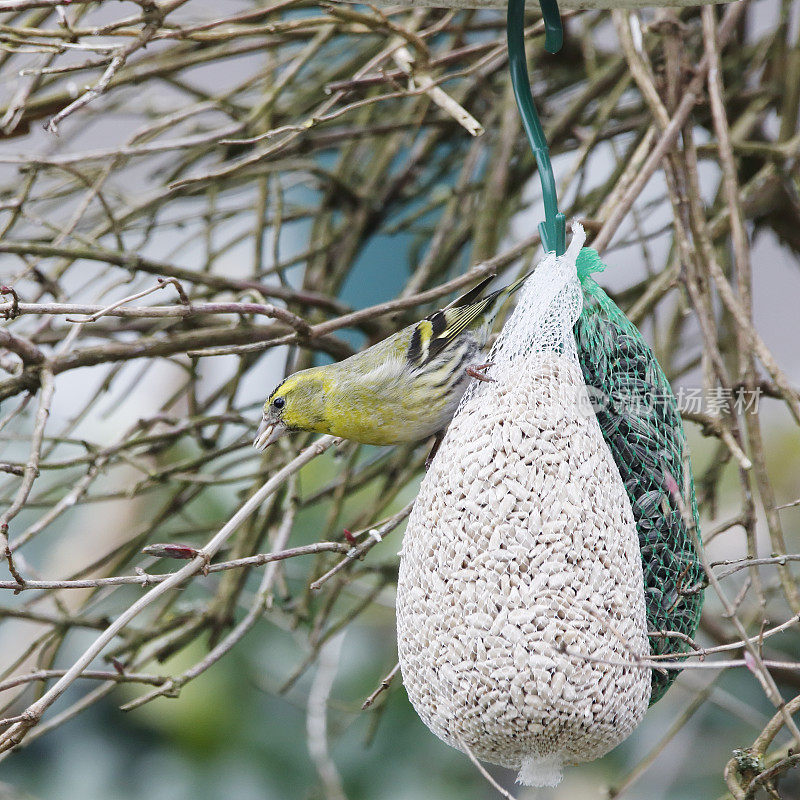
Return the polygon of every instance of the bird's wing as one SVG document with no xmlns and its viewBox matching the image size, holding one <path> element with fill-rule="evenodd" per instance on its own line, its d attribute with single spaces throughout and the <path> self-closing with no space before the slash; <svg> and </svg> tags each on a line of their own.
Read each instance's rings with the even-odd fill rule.
<svg viewBox="0 0 800 800">
<path fill-rule="evenodd" d="M 420 368 L 429 363 L 462 334 L 479 323 L 499 299 L 516 291 L 529 276 L 529 273 L 511 284 L 476 300 L 479 294 L 495 276 L 489 276 L 464 295 L 442 309 L 432 314 L 413 326 L 406 358 L 414 368 Z"/>
<path fill-rule="evenodd" d="M 493 294 L 463 307 L 452 307 L 438 311 L 418 323 L 414 328 L 407 353 L 407 359 L 416 369 L 426 365 L 479 320 L 487 309 L 495 300 L 498 293 Z"/>
<path fill-rule="evenodd" d="M 493 272 L 464 294 L 458 297 L 444 307 L 442 311 L 469 305 L 480 297 L 487 285 L 493 281 L 496 276 Z"/>
</svg>

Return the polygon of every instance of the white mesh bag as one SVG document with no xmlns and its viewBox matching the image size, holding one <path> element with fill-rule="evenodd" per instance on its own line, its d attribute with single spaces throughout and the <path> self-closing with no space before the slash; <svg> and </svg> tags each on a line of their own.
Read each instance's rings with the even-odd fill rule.
<svg viewBox="0 0 800 800">
<path fill-rule="evenodd" d="M 465 396 L 423 481 L 405 533 L 400 562 L 397 601 L 398 648 L 403 681 L 412 704 L 425 724 L 445 742 L 487 761 L 520 770 L 518 780 L 529 785 L 555 785 L 561 780 L 562 765 L 599 758 L 625 739 L 641 720 L 649 704 L 650 672 L 634 662 L 649 655 L 640 551 L 631 507 L 618 472 L 590 406 L 577 357 L 572 327 L 583 305 L 575 261 L 586 236 L 576 224 L 571 244 L 564 257 L 547 256 L 521 290 L 518 304 L 490 354 L 492 383 L 476 381 Z"/>
</svg>

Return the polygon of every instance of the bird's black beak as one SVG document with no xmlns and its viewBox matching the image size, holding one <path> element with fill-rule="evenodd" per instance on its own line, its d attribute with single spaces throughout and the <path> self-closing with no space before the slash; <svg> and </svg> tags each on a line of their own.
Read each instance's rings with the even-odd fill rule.
<svg viewBox="0 0 800 800">
<path fill-rule="evenodd" d="M 256 449 L 264 450 L 288 432 L 286 425 L 282 422 L 263 418 L 256 435 L 253 445 Z"/>
</svg>

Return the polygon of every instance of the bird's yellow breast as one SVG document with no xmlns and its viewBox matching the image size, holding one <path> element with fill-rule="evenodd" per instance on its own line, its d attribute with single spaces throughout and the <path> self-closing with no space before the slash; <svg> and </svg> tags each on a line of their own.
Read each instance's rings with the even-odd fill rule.
<svg viewBox="0 0 800 800">
<path fill-rule="evenodd" d="M 423 439 L 437 432 L 448 424 L 462 393 L 443 392 L 431 393 L 428 383 L 434 375 L 428 374 L 413 375 L 404 359 L 388 359 L 366 371 L 356 380 L 333 380 L 325 396 L 325 432 L 367 444 L 384 445 Z"/>
</svg>

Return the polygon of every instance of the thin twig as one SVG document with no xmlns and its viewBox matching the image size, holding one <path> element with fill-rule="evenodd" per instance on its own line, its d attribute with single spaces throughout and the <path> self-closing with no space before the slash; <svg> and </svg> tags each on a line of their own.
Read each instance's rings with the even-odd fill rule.
<svg viewBox="0 0 800 800">
<path fill-rule="evenodd" d="M 480 773 L 486 780 L 500 795 L 508 800 L 516 800 L 509 792 L 499 785 L 478 760 L 473 753 L 471 749 L 460 737 L 456 737 L 462 750 L 464 751 Z"/>
<path fill-rule="evenodd" d="M 14 724 L 0 736 L 0 753 L 19 744 L 27 732 L 41 717 L 46 709 L 79 677 L 83 670 L 130 621 L 167 591 L 207 566 L 209 560 L 225 541 L 254 510 L 288 478 L 311 460 L 324 452 L 335 442 L 334 437 L 326 436 L 304 450 L 291 462 L 263 485 L 231 518 L 225 526 L 199 551 L 199 555 L 184 567 L 156 586 L 127 609 L 90 645 L 65 674 L 40 698 L 23 712 L 21 721 Z"/>
<path fill-rule="evenodd" d="M 366 699 L 363 703 L 361 709 L 365 710 L 371 707 L 375 701 L 383 692 L 387 691 L 396 675 L 400 669 L 400 666 L 398 662 L 381 681 L 379 685 Z"/>
</svg>

